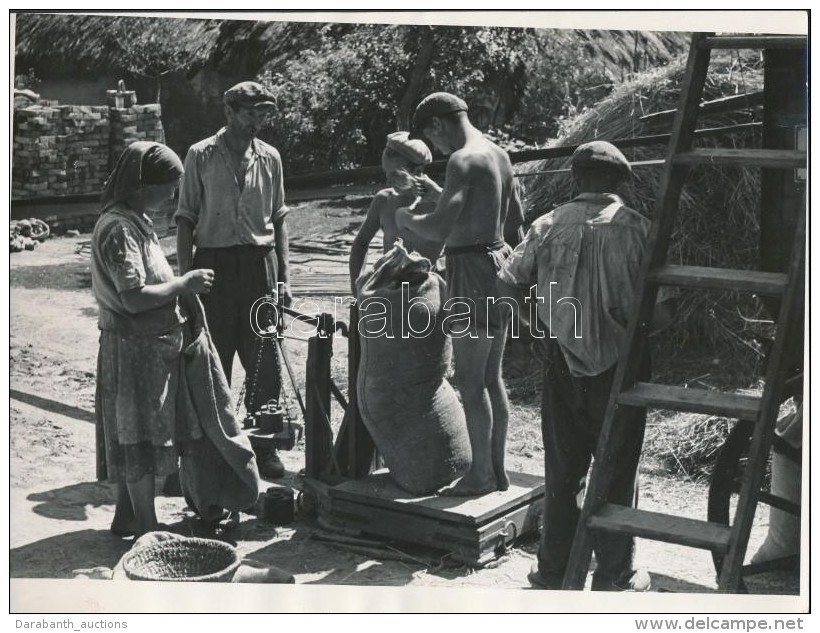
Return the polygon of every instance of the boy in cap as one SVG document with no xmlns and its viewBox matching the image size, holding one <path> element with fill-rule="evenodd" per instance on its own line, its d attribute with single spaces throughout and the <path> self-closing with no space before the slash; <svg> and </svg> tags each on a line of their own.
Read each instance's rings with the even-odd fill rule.
<svg viewBox="0 0 820 633">
<path fill-rule="evenodd" d="M 412 206 L 416 213 L 431 211 L 431 204 L 417 201 L 417 180 L 422 178 L 424 167 L 432 161 L 431 151 L 423 141 L 409 139 L 409 133 L 404 131 L 389 134 L 382 156 L 382 165 L 389 188 L 383 189 L 376 194 L 370 206 L 365 219 L 353 243 L 349 263 L 352 294 L 356 294 L 355 282 L 360 275 L 365 264 L 369 244 L 379 229 L 383 230 L 383 252 L 390 250 L 397 238 L 401 238 L 407 251 L 415 251 L 435 264 L 441 253 L 442 242 L 423 238 L 410 231 L 399 228 L 396 224 L 395 215 L 398 208 Z"/>
<path fill-rule="evenodd" d="M 536 220 L 499 273 L 499 292 L 521 301 L 537 285 L 537 316 L 547 338 L 541 414 L 544 450 L 546 491 L 538 562 L 528 577 L 535 587 L 560 590 L 579 515 L 576 500 L 594 453 L 604 417 L 625 330 L 636 291 L 651 222 L 627 206 L 615 192 L 631 175 L 631 167 L 622 153 L 609 142 L 595 141 L 579 146 L 572 157 L 572 173 L 580 195 Z M 593 590 L 649 590 L 649 575 L 633 570 L 634 540 L 631 536 L 601 534 L 595 544 L 596 567 L 592 584 Z M 646 409 L 619 407 L 618 414 L 625 422 L 609 502 L 632 507 L 637 501 L 637 470 L 646 420 Z M 648 354 L 643 360 L 638 379 L 648 380 L 650 369 Z M 664 306 L 656 308 L 656 329 L 668 315 Z"/>
<path fill-rule="evenodd" d="M 425 201 L 435 202 L 435 209 L 428 213 L 416 214 L 405 208 L 396 211 L 396 225 L 429 240 L 444 242 L 448 300 L 443 307 L 454 316 L 465 316 L 467 322 L 452 320 L 450 334 L 452 338 L 456 383 L 462 395 L 472 453 L 472 465 L 464 475 L 442 490 L 440 494 L 459 496 L 474 496 L 507 489 L 509 481 L 504 464 L 509 402 L 500 372 L 510 309 L 493 303 L 496 276 L 510 249 L 504 238 L 516 244 L 523 216 L 514 181 L 512 166 L 506 152 L 488 140 L 468 119 L 466 102 L 451 93 L 439 92 L 428 96 L 417 106 L 413 119 L 413 136 L 425 136 L 439 151 L 449 156 L 443 190 L 429 179 L 419 183 Z"/>
<path fill-rule="evenodd" d="M 256 372 L 255 389 L 249 388 L 245 396 L 246 410 L 253 411 L 270 400 L 278 401 L 281 387 L 275 345 L 256 336 L 250 325 L 251 308 L 256 300 L 277 290 L 277 281 L 284 290 L 286 305 L 290 301 L 287 229 L 281 158 L 277 150 L 256 137 L 276 98 L 260 83 L 244 81 L 228 89 L 223 98 L 227 125 L 214 135 L 193 145 L 188 152 L 175 219 L 178 227 L 177 248 L 180 275 L 193 268 L 214 269 L 215 279 L 211 294 L 202 297 L 211 334 L 229 382 L 236 352 L 246 373 Z M 275 450 L 257 454 L 259 471 L 266 479 L 284 476 L 284 468 Z"/>
</svg>

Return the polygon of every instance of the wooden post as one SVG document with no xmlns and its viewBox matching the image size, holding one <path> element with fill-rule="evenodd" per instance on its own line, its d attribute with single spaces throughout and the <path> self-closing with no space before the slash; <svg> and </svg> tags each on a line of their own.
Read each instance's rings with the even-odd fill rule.
<svg viewBox="0 0 820 633">
<path fill-rule="evenodd" d="M 766 50 L 764 54 L 764 100 L 763 147 L 769 149 L 801 149 L 796 146 L 798 130 L 807 126 L 807 65 L 806 49 Z M 761 271 L 787 272 L 799 214 L 805 212 L 806 181 L 800 179 L 799 170 L 762 169 L 761 174 L 761 207 L 759 253 Z M 787 347 L 784 370 L 791 374 L 801 371 L 803 363 L 803 310 L 805 294 L 802 290 L 797 296 L 796 312 L 800 316 L 795 334 Z M 776 318 L 780 309 L 781 297 L 762 297 L 763 303 L 772 317 Z"/>
<path fill-rule="evenodd" d="M 350 315 L 348 341 L 348 405 L 336 445 L 336 456 L 342 475 L 353 478 L 364 477 L 370 473 L 375 448 L 371 437 L 367 429 L 364 425 L 358 405 L 357 379 L 360 357 L 360 340 L 358 330 L 358 311 L 355 304 L 350 307 Z"/>
<path fill-rule="evenodd" d="M 305 478 L 325 480 L 331 472 L 330 464 L 332 456 L 333 439 L 330 424 L 331 379 L 330 364 L 333 337 L 332 316 L 327 314 L 321 314 L 317 336 L 309 338 L 306 377 L 305 454 Z"/>
</svg>

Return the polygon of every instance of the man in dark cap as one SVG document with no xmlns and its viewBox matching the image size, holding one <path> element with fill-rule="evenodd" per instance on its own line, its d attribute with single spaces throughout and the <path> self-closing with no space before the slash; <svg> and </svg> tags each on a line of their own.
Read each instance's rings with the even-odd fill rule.
<svg viewBox="0 0 820 633">
<path fill-rule="evenodd" d="M 246 410 L 254 412 L 269 401 L 278 402 L 281 387 L 278 361 L 274 341 L 259 338 L 250 327 L 251 310 L 255 301 L 281 288 L 286 304 L 290 302 L 287 222 L 281 159 L 277 149 L 256 138 L 276 98 L 260 83 L 244 81 L 228 89 L 223 98 L 227 125 L 214 135 L 193 145 L 187 154 L 176 219 L 178 227 L 177 246 L 180 275 L 192 268 L 214 269 L 215 279 L 211 294 L 202 297 L 211 333 L 229 382 L 236 352 L 247 374 L 251 376 L 245 396 Z M 284 467 L 274 450 L 256 453 L 260 474 L 269 479 L 284 476 Z"/>
<path fill-rule="evenodd" d="M 510 160 L 505 151 L 491 142 L 469 122 L 466 103 L 456 96 L 442 91 L 427 96 L 415 109 L 411 136 L 424 136 L 442 153 L 449 156 L 443 190 L 428 177 L 419 181 L 423 200 L 435 202 L 435 210 L 418 215 L 407 209 L 398 209 L 395 222 L 400 229 L 408 229 L 428 240 L 444 242 L 445 264 L 448 298 L 445 304 L 452 337 L 456 384 L 462 396 L 472 452 L 472 465 L 465 474 L 439 492 L 446 495 L 473 496 L 509 488 L 509 481 L 504 465 L 508 414 L 508 403 L 501 368 L 510 311 L 509 307 L 494 303 L 497 272 L 511 249 L 505 240 L 517 244 L 523 217 Z"/>
<path fill-rule="evenodd" d="M 544 449 L 546 493 L 538 562 L 527 578 L 538 588 L 560 589 L 579 516 L 577 502 L 601 429 L 624 334 L 635 295 L 651 222 L 627 206 L 615 192 L 631 175 L 631 166 L 623 154 L 611 143 L 595 141 L 579 146 L 572 157 L 572 173 L 580 195 L 536 220 L 499 273 L 499 293 L 536 305 L 537 316 L 546 347 L 542 402 L 542 429 Z M 598 537 L 595 546 L 596 566 L 591 589 L 642 591 L 649 590 L 649 575 L 633 569 L 634 538 L 607 533 Z M 637 501 L 637 470 L 646 419 L 646 409 L 622 406 L 617 413 L 625 420 L 609 502 L 632 507 Z M 669 317 L 668 307 L 660 305 L 656 307 L 654 328 L 661 328 Z M 649 379 L 650 370 L 648 354 L 643 360 L 638 380 Z"/>
</svg>

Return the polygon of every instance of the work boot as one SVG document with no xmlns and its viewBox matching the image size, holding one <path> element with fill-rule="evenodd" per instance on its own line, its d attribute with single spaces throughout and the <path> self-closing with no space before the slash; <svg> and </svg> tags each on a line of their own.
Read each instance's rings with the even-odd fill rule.
<svg viewBox="0 0 820 633">
<path fill-rule="evenodd" d="M 646 592 L 651 590 L 651 579 L 648 573 L 642 570 L 627 570 L 614 580 L 610 578 L 593 576 L 591 588 L 594 591 L 603 591 Z"/>
<path fill-rule="evenodd" d="M 179 471 L 175 471 L 167 476 L 163 484 L 162 493 L 164 496 L 173 497 L 182 497 L 183 493 L 180 480 Z"/>
<path fill-rule="evenodd" d="M 542 574 L 539 570 L 537 561 L 533 563 L 527 578 L 534 589 L 549 590 L 561 590 L 563 581 L 563 573 L 558 573 Z"/>
<path fill-rule="evenodd" d="M 257 465 L 260 476 L 265 479 L 278 479 L 283 477 L 285 473 L 285 468 L 278 455 L 276 448 L 271 451 L 257 454 Z"/>
</svg>

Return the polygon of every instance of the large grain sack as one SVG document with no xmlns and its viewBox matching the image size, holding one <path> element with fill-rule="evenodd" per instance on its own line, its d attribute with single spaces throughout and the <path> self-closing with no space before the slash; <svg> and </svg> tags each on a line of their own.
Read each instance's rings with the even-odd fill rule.
<svg viewBox="0 0 820 633">
<path fill-rule="evenodd" d="M 800 516 L 772 507 L 769 513 L 769 529 L 763 544 L 751 559 L 751 563 L 761 563 L 772 560 L 800 554 Z M 800 463 L 777 451 L 773 451 L 771 466 L 771 494 L 800 505 L 802 472 Z M 802 404 L 795 413 L 779 420 L 777 426 L 778 435 L 794 448 L 802 448 Z"/>
<path fill-rule="evenodd" d="M 357 384 L 358 401 L 363 421 L 394 480 L 405 490 L 418 495 L 430 493 L 447 484 L 470 465 L 471 454 L 464 413 L 454 390 L 445 378 L 451 356 L 451 345 L 441 326 L 444 319 L 445 281 L 430 270 L 430 261 L 415 254 L 410 255 L 399 243 L 357 281 L 361 354 Z"/>
</svg>

